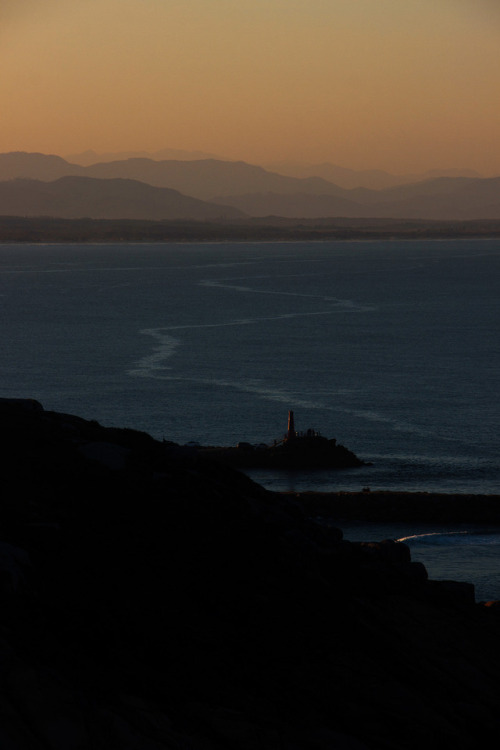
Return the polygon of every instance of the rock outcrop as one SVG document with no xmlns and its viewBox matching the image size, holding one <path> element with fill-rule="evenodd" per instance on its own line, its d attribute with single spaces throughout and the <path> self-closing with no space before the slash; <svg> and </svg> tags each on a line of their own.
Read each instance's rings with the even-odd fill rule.
<svg viewBox="0 0 500 750">
<path fill-rule="evenodd" d="M 28 749 L 110 748 L 218 750 L 222 748 L 275 750 L 451 747 L 464 750 L 499 736 L 500 614 L 497 606 L 476 604 L 471 586 L 428 580 L 424 565 L 413 563 L 407 546 L 391 541 L 351 543 L 338 530 L 314 522 L 300 502 L 264 490 L 239 473 L 136 431 L 101 427 L 98 423 L 16 402 L 0 402 L 2 453 L 0 520 L 0 680 L 1 742 L 6 747 Z"/>
</svg>

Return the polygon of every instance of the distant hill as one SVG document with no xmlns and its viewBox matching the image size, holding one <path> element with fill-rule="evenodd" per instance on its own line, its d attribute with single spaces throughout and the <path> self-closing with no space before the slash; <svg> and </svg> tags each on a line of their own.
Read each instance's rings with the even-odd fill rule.
<svg viewBox="0 0 500 750">
<path fill-rule="evenodd" d="M 343 217 L 350 218 L 360 218 L 364 217 L 402 219 L 471 220 L 500 219 L 500 178 L 477 179 L 465 178 L 440 178 L 432 181 L 378 191 L 360 189 L 349 191 L 340 196 L 322 195 L 286 195 L 274 193 L 255 193 L 237 196 L 225 195 L 215 200 L 223 205 L 231 205 L 251 216 L 281 216 L 289 218 Z"/>
<path fill-rule="evenodd" d="M 307 164 L 298 162 L 279 162 L 263 165 L 271 171 L 288 176 L 300 178 L 316 176 L 332 182 L 346 189 L 351 189 L 362 187 L 376 190 L 380 190 L 405 184 L 425 181 L 442 177 L 464 177 L 478 178 L 482 176 L 473 170 L 463 169 L 433 170 L 421 173 L 395 175 L 381 170 L 355 170 L 328 163 Z"/>
<path fill-rule="evenodd" d="M 18 179 L 0 182 L 0 216 L 47 216 L 65 218 L 122 219 L 143 219 L 147 220 L 180 219 L 198 220 L 239 218 L 243 215 L 239 210 L 205 202 L 182 194 L 172 189 L 154 187 L 134 180 L 118 179 L 99 180 L 94 177 L 61 177 L 52 182 L 29 179 Z"/>
<path fill-rule="evenodd" d="M 207 160 L 185 161 L 173 160 L 156 162 L 150 159 L 130 159 L 125 161 L 119 161 L 90 166 L 86 170 L 87 175 L 100 178 L 119 177 L 126 177 L 143 181 L 158 186 L 174 188 L 185 194 L 206 200 L 212 199 L 220 195 L 236 195 L 249 192 L 271 191 L 287 194 L 301 193 L 316 194 L 324 193 L 334 195 L 343 193 L 343 189 L 321 178 L 313 177 L 301 179 L 288 177 L 269 172 L 261 167 L 241 162 L 229 162 L 211 159 Z"/>
<path fill-rule="evenodd" d="M 25 178 L 51 181 L 63 176 L 74 175 L 84 175 L 85 171 L 83 168 L 69 163 L 61 157 L 54 155 L 47 155 L 39 153 L 16 152 L 0 153 L 0 181 L 11 180 L 17 178 Z"/>
<path fill-rule="evenodd" d="M 234 217 L 239 212 L 255 217 L 276 216 L 299 219 L 324 217 L 459 220 L 500 219 L 500 178 L 483 178 L 463 176 L 448 176 L 375 190 L 364 187 L 346 189 L 321 177 L 289 177 L 243 162 L 222 161 L 217 159 L 156 161 L 149 158 L 136 158 L 93 164 L 86 167 L 68 162 L 60 157 L 40 154 L 10 153 L 0 155 L 0 181 L 18 178 L 53 181 L 64 176 L 92 178 L 103 181 L 119 179 L 143 184 L 142 192 L 135 186 L 136 199 L 132 199 L 129 188 L 123 199 L 128 207 L 122 218 L 157 218 L 159 210 L 164 211 L 168 205 L 179 207 L 181 198 L 170 195 L 166 204 L 158 194 L 146 190 L 147 186 L 171 190 L 201 201 L 208 201 L 223 208 L 225 216 Z M 210 208 L 184 204 L 181 208 L 189 213 L 176 214 L 175 218 L 193 217 L 199 210 L 204 218 L 210 216 Z M 104 186 L 100 186 L 94 201 L 90 193 L 91 183 L 87 183 L 86 202 L 96 210 L 102 201 Z M 82 203 L 77 215 L 73 204 L 71 216 L 89 215 Z M 116 195 L 114 207 L 117 211 L 119 206 Z M 173 217 L 171 212 L 158 218 Z M 228 205 L 235 209 L 227 215 Z M 140 215 L 136 209 L 142 204 Z M 5 193 L 5 206 L 9 199 Z M 138 201 L 134 210 L 133 200 Z"/>
<path fill-rule="evenodd" d="M 468 177 L 481 178 L 481 174 L 471 169 L 453 169 L 429 170 L 422 173 L 394 174 L 381 170 L 354 170 L 327 162 L 316 163 L 292 162 L 276 162 L 258 165 L 267 171 L 294 178 L 320 177 L 345 189 L 363 187 L 376 190 L 443 177 Z M 161 150 L 150 152 L 143 150 L 99 153 L 92 150 L 64 156 L 65 160 L 73 164 L 83 166 L 135 159 L 150 159 L 156 161 L 172 160 L 177 161 L 190 161 L 213 160 L 234 162 L 238 161 L 210 153 L 199 151 L 166 148 Z"/>
<path fill-rule="evenodd" d="M 68 162 L 84 166 L 89 166 L 97 163 L 124 160 L 134 158 L 148 158 L 156 161 L 163 160 L 180 160 L 184 161 L 208 159 L 220 159 L 222 158 L 213 154 L 200 151 L 190 151 L 178 149 L 167 148 L 155 152 L 139 151 L 130 151 L 99 153 L 92 150 L 88 150 L 80 153 L 68 155 L 64 157 Z"/>
<path fill-rule="evenodd" d="M 285 176 L 269 172 L 261 167 L 245 163 L 208 159 L 187 161 L 183 160 L 169 160 L 157 161 L 147 158 L 135 158 L 95 164 L 85 167 L 67 162 L 62 157 L 19 153 L 0 154 L 0 180 L 22 177 L 43 180 L 52 180 L 65 175 L 94 177 L 102 179 L 121 178 L 137 180 L 158 187 L 168 187 L 203 200 L 208 200 L 224 194 L 236 195 L 254 192 L 274 192 L 286 194 L 296 193 L 342 195 L 345 190 L 321 178 L 311 177 L 302 179 Z"/>
</svg>

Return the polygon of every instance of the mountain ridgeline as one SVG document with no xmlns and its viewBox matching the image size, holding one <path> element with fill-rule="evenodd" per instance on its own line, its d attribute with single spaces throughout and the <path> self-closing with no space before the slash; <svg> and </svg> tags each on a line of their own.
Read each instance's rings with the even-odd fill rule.
<svg viewBox="0 0 500 750">
<path fill-rule="evenodd" d="M 411 176 L 417 181 L 401 184 L 403 178 L 375 172 L 362 172 L 318 165 L 318 175 L 309 174 L 296 168 L 297 177 L 290 166 L 283 165 L 284 174 L 251 164 L 212 158 L 159 160 L 143 157 L 126 158 L 84 165 L 70 162 L 58 156 L 32 153 L 15 152 L 0 154 L 0 216 L 112 219 L 211 221 L 215 219 L 230 220 L 249 218 L 283 217 L 287 219 L 352 218 L 476 221 L 500 220 L 500 177 L 482 178 L 468 171 Z M 323 175 L 335 175 L 350 188 L 334 183 Z M 362 184 L 383 185 L 377 189 Z"/>
<path fill-rule="evenodd" d="M 211 203 L 185 195 L 174 189 L 156 187 L 136 180 L 120 178 L 100 179 L 83 176 L 64 176 L 50 182 L 21 178 L 0 183 L 0 215 L 19 216 L 46 216 L 70 219 L 88 218 L 96 219 L 175 220 L 179 219 L 206 220 L 239 218 L 245 215 L 239 209 Z"/>
</svg>

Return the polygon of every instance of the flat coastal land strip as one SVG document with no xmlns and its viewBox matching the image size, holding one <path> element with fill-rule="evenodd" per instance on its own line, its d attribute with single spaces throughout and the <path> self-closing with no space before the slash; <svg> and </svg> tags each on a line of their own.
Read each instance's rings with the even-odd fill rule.
<svg viewBox="0 0 500 750">
<path fill-rule="evenodd" d="M 490 526 L 500 526 L 500 495 L 486 495 L 449 493 L 389 491 L 376 490 L 356 492 L 315 492 L 277 493 L 300 505 L 308 515 L 325 517 L 335 521 L 350 521 L 391 523 L 395 522 L 484 524 Z"/>
<path fill-rule="evenodd" d="M 243 242 L 355 240 L 489 238 L 500 238 L 500 220 L 480 220 L 448 221 L 409 219 L 405 220 L 369 218 L 363 219 L 327 218 L 297 220 L 278 217 L 271 217 L 243 220 L 211 221 L 172 220 L 164 221 L 98 219 L 87 218 L 67 219 L 52 217 L 28 217 L 0 216 L 0 243 L 25 243 L 52 242 L 75 243 L 98 242 L 146 242 L 150 243 L 185 242 Z"/>
</svg>

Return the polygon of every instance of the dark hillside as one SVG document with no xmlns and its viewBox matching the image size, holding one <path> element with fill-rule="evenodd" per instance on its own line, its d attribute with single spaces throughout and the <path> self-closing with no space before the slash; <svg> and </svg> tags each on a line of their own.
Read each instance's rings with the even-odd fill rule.
<svg viewBox="0 0 500 750">
<path fill-rule="evenodd" d="M 428 581 L 424 566 L 411 562 L 408 547 L 391 541 L 363 545 L 343 540 L 341 531 L 316 524 L 296 501 L 265 491 L 240 474 L 172 444 L 158 442 L 141 432 L 109 428 L 72 416 L 44 411 L 38 402 L 0 400 L 2 444 L 0 651 L 3 659 L 0 681 L 1 735 L 3 746 L 16 749 L 121 748 L 322 750 L 342 748 L 476 748 L 478 735 L 484 742 L 499 737 L 500 616 L 497 607 L 475 604 L 472 585 Z"/>
<path fill-rule="evenodd" d="M 83 218 L 117 220 L 170 220 L 174 219 L 209 220 L 242 217 L 241 212 L 231 207 L 217 206 L 182 194 L 175 190 L 155 187 L 131 179 L 97 179 L 86 177 L 66 176 L 52 182 L 30 179 L 17 179 L 0 182 L 0 216 L 41 217 L 57 217 L 69 219 Z"/>
</svg>

